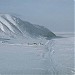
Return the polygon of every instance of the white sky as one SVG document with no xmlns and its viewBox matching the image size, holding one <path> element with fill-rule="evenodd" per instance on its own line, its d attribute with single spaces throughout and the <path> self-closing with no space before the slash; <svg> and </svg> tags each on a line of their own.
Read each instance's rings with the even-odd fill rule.
<svg viewBox="0 0 75 75">
<path fill-rule="evenodd" d="M 72 0 L 0 0 L 0 12 L 3 13 L 15 13 L 21 15 L 22 15 L 23 19 L 25 19 L 25 20 L 30 22 L 34 24 L 39 24 L 44 26 L 48 28 L 53 31 L 57 31 L 62 32 L 60 31 L 67 32 L 65 31 L 69 32 L 73 32 L 74 28 L 74 1 Z"/>
</svg>

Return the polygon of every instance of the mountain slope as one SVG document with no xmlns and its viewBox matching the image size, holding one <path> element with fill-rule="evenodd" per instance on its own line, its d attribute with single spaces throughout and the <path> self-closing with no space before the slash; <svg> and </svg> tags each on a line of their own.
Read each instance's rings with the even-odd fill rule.
<svg viewBox="0 0 75 75">
<path fill-rule="evenodd" d="M 13 15 L 5 14 L 0 14 L 0 34 L 1 34 L 5 35 L 2 37 L 8 36 L 6 37 L 12 38 L 10 37 L 14 38 L 12 37 L 17 38 L 21 38 L 19 37 L 26 38 L 34 38 L 43 37 L 47 39 L 50 39 L 56 36 L 55 34 L 46 28 L 42 26 L 37 25 L 29 23 L 29 22 L 21 20 L 21 19 Z"/>
</svg>

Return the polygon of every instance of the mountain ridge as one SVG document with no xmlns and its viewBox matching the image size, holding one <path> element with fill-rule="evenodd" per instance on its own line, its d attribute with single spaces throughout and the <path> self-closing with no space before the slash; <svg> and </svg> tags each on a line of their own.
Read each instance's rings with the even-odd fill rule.
<svg viewBox="0 0 75 75">
<path fill-rule="evenodd" d="M 43 26 L 38 25 L 34 24 L 31 24 L 31 23 L 20 19 L 20 18 L 13 15 L 7 14 L 0 14 L 0 30 L 5 34 L 7 34 L 7 36 L 11 37 L 9 36 L 16 37 L 14 36 L 19 37 L 25 37 L 36 38 L 42 36 L 40 37 L 45 37 L 46 39 L 50 39 L 54 37 L 56 37 L 56 35 L 48 29 Z"/>
</svg>

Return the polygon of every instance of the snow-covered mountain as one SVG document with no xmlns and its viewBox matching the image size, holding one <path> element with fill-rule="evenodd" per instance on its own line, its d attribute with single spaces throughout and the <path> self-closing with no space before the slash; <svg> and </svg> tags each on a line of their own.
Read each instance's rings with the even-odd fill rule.
<svg viewBox="0 0 75 75">
<path fill-rule="evenodd" d="M 50 39 L 56 36 L 55 34 L 46 28 L 42 26 L 29 23 L 29 22 L 21 20 L 21 19 L 13 15 L 7 14 L 0 14 L 0 37 L 3 38 L 3 37 L 6 38 L 6 37 L 9 38 L 21 38 L 19 37 L 24 38 L 34 38 L 43 37 L 47 39 Z"/>
</svg>

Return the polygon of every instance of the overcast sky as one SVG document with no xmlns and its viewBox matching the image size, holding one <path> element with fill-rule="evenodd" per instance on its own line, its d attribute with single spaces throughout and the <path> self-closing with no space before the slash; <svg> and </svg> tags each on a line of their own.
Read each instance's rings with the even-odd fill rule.
<svg viewBox="0 0 75 75">
<path fill-rule="evenodd" d="M 24 20 L 25 19 L 27 21 L 28 21 L 34 24 L 38 24 L 42 25 L 46 27 L 52 31 L 61 32 L 61 31 L 66 32 L 66 31 L 69 32 L 73 32 L 74 28 L 74 4 L 73 0 L 0 0 L 0 13 L 14 13 L 22 16 Z"/>
</svg>

